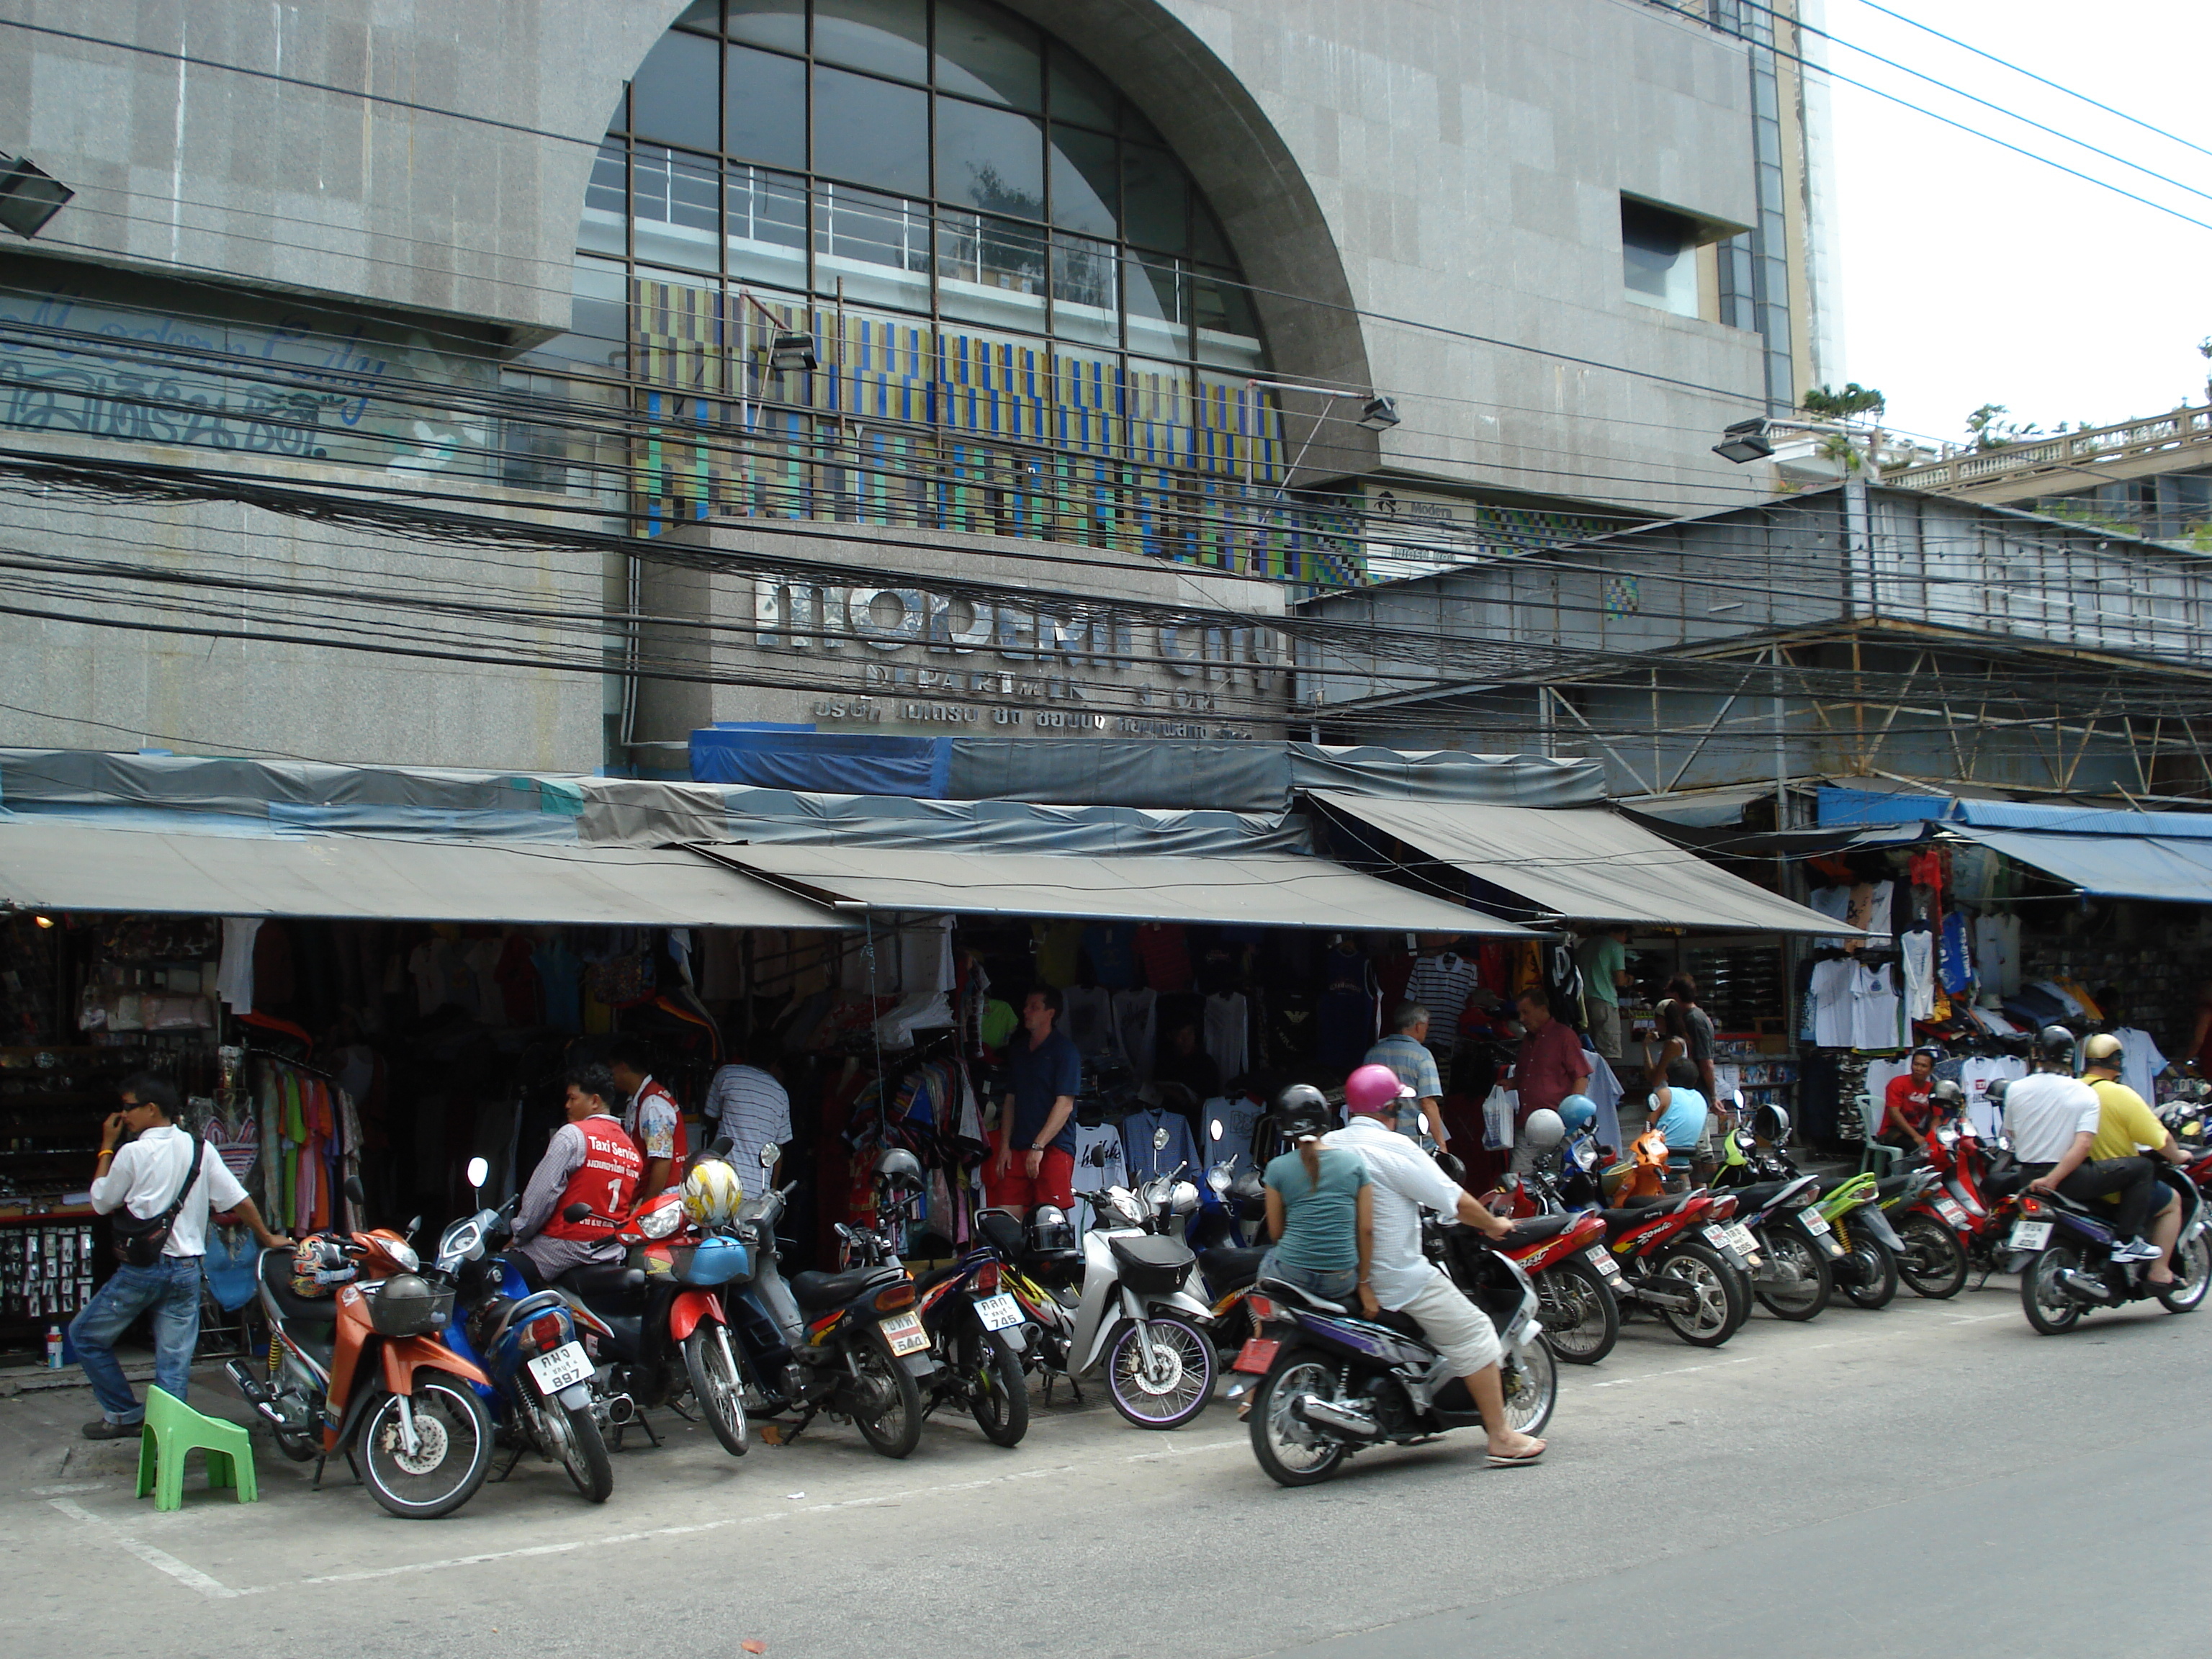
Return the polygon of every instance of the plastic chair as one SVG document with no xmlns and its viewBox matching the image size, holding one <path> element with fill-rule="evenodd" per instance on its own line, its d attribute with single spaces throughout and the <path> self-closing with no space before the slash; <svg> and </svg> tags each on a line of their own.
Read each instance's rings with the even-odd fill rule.
<svg viewBox="0 0 2212 1659">
<path fill-rule="evenodd" d="M 149 1389 L 145 1426 L 141 1440 L 137 1497 L 155 1493 L 157 1511 L 180 1509 L 185 1456 L 193 1449 L 205 1451 L 210 1489 L 232 1488 L 240 1504 L 258 1500 L 250 1434 L 245 1427 L 198 1413 L 155 1385 Z"/>
</svg>

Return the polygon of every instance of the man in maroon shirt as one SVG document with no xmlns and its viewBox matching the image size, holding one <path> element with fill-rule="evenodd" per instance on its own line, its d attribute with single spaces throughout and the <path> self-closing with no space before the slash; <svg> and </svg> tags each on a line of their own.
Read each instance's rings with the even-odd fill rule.
<svg viewBox="0 0 2212 1659">
<path fill-rule="evenodd" d="M 1522 991 L 1517 1001 L 1518 1016 L 1524 1030 L 1513 1068 L 1512 1083 L 1517 1092 L 1517 1122 L 1524 1125 L 1532 1112 L 1547 1108 L 1555 1110 L 1567 1096 L 1579 1092 L 1592 1070 L 1576 1033 L 1569 1024 L 1554 1018 L 1544 991 L 1534 988 Z"/>
</svg>

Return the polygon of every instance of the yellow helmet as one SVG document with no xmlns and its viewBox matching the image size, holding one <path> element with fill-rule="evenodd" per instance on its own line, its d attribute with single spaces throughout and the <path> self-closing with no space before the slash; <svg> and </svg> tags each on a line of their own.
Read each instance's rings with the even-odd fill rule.
<svg viewBox="0 0 2212 1659">
<path fill-rule="evenodd" d="M 681 1200 L 685 1214 L 694 1224 L 706 1230 L 733 1223 L 744 1196 L 741 1182 L 734 1168 L 726 1162 L 712 1158 L 702 1159 L 685 1178 L 681 1188 Z"/>
</svg>

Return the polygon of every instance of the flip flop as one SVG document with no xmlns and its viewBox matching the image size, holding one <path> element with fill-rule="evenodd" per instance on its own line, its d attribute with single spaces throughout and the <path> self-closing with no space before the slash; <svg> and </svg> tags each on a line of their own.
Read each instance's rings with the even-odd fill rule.
<svg viewBox="0 0 2212 1659">
<path fill-rule="evenodd" d="M 1540 1460 L 1547 1449 L 1547 1442 L 1538 1440 L 1531 1450 L 1516 1454 L 1499 1454 L 1492 1452 L 1487 1454 L 1488 1466 L 1493 1468 L 1532 1466 Z"/>
</svg>

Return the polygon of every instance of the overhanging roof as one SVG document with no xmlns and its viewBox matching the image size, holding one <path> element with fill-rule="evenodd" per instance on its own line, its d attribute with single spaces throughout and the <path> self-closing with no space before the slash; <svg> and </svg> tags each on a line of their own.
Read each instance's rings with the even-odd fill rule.
<svg viewBox="0 0 2212 1659">
<path fill-rule="evenodd" d="M 2094 896 L 2212 904 L 2212 840 L 2122 835 L 2041 832 L 1944 823 L 1945 832 L 1977 842 Z"/>
<path fill-rule="evenodd" d="M 0 825 L 0 904 L 18 909 L 580 925 L 845 928 L 854 925 L 835 911 L 680 849 L 325 836 L 289 837 L 110 830 L 21 817 Z"/>
<path fill-rule="evenodd" d="M 695 850 L 739 869 L 770 878 L 807 896 L 872 910 L 1439 933 L 1517 934 L 1525 931 L 1510 922 L 1316 858 L 1288 855 L 1196 857 L 1132 855 L 1011 854 L 819 845 L 720 843 L 698 845 Z"/>
<path fill-rule="evenodd" d="M 1550 809 L 1387 800 L 1317 790 L 1313 799 L 1562 919 L 1708 929 L 1832 935 L 1852 932 L 1836 921 L 1757 887 L 1603 808 Z"/>
</svg>

